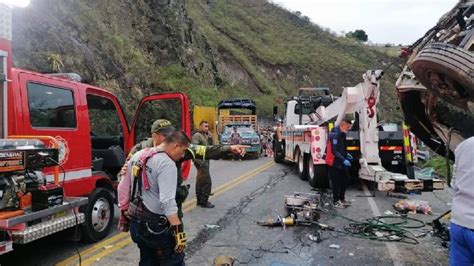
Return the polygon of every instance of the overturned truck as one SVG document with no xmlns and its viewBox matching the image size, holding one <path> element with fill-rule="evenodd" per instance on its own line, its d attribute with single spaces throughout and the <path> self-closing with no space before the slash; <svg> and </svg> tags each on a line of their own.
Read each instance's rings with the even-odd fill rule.
<svg viewBox="0 0 474 266">
<path fill-rule="evenodd" d="M 450 159 L 454 159 L 454 151 L 458 144 L 467 138 L 474 136 L 474 58 L 473 54 L 474 48 L 474 31 L 473 27 L 474 13 L 474 0 L 465 0 L 459 2 L 454 8 L 443 16 L 434 27 L 427 31 L 425 35 L 408 48 L 402 51 L 402 55 L 408 58 L 407 64 L 404 68 L 396 84 L 399 99 L 405 119 L 412 132 L 435 152 Z"/>
</svg>

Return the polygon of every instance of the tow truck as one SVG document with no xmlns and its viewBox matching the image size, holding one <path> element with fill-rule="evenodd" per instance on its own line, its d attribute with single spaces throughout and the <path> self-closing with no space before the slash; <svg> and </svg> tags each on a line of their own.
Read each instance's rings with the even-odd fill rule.
<svg viewBox="0 0 474 266">
<path fill-rule="evenodd" d="M 149 137 L 149 127 L 154 119 L 163 118 L 170 120 L 175 126 L 190 135 L 189 99 L 184 93 L 155 94 L 145 97 L 140 102 L 131 127 L 129 127 L 125 115 L 117 97 L 107 90 L 80 82 L 80 77 L 76 74 L 42 74 L 13 67 L 12 48 L 12 6 L 0 2 L 0 180 L 0 255 L 12 251 L 15 244 L 25 244 L 66 229 L 74 227 L 80 228 L 81 238 L 93 242 L 105 238 L 109 232 L 113 222 L 117 180 L 116 175 L 124 162 L 126 155 L 135 143 Z M 188 175 L 190 167 L 189 162 L 183 166 L 184 177 Z"/>
<path fill-rule="evenodd" d="M 305 96 L 301 94 L 290 99 L 286 104 L 286 111 L 284 119 L 277 131 L 274 147 L 274 160 L 279 163 L 287 161 L 296 163 L 296 170 L 301 179 L 307 179 L 312 186 L 318 188 L 329 188 L 328 167 L 325 160 L 325 154 L 331 123 L 334 122 L 334 126 L 338 126 L 346 114 L 357 114 L 358 120 L 358 141 L 355 147 L 359 152 L 357 169 L 359 178 L 375 182 L 379 191 L 393 191 L 397 190 L 408 191 L 427 191 L 445 188 L 442 180 L 437 179 L 421 180 L 415 179 L 413 172 L 409 178 L 406 174 L 390 172 L 383 167 L 379 153 L 379 133 L 376 108 L 379 101 L 379 92 L 380 80 L 383 75 L 383 70 L 368 70 L 363 76 L 364 81 L 353 87 L 344 88 L 340 97 L 336 98 L 332 96 L 327 88 L 319 88 L 320 95 Z M 404 127 L 403 134 L 405 154 L 407 162 L 413 162 L 408 128 Z M 304 87 L 300 92 L 311 90 Z M 352 140 L 349 134 L 347 139 Z M 274 112 L 279 111 L 274 107 Z"/>
</svg>

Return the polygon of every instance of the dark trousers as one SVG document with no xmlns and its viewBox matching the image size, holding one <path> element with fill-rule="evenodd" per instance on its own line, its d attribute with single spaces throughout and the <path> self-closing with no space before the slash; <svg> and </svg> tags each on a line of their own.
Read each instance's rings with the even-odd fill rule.
<svg viewBox="0 0 474 266">
<path fill-rule="evenodd" d="M 197 203 L 202 205 L 207 204 L 209 197 L 211 193 L 212 186 L 212 182 L 210 174 L 209 167 L 197 167 L 196 189 L 196 193 Z"/>
<path fill-rule="evenodd" d="M 136 243 L 140 251 L 140 260 L 139 265 L 142 266 L 170 265 L 175 266 L 185 266 L 184 259 L 185 253 L 172 253 L 168 255 L 160 255 L 160 250 L 155 247 L 149 247 L 152 245 L 156 245 L 156 243 L 152 243 L 154 241 L 148 241 L 143 238 L 143 233 L 140 231 L 143 230 L 143 224 L 136 220 L 132 219 L 130 223 L 130 232 L 132 240 Z M 162 242 L 164 246 L 169 246 L 166 244 L 174 244 L 166 237 L 162 240 L 157 239 L 157 242 Z"/>
<path fill-rule="evenodd" d="M 347 187 L 348 181 L 348 175 L 347 170 L 338 168 L 336 167 L 331 167 L 330 170 L 330 176 L 332 185 L 333 197 L 333 203 L 335 203 L 340 200 L 340 201 L 344 201 L 345 199 L 345 192 Z"/>
</svg>

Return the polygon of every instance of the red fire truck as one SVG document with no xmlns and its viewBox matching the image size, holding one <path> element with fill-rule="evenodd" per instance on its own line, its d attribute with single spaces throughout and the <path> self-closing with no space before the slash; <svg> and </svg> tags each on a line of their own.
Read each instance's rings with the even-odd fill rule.
<svg viewBox="0 0 474 266">
<path fill-rule="evenodd" d="M 150 135 L 149 129 L 153 120 L 159 118 L 169 119 L 174 125 L 190 135 L 189 100 L 184 93 L 172 93 L 151 95 L 141 100 L 131 126 L 128 126 L 126 117 L 117 97 L 107 90 L 79 82 L 78 74 L 44 74 L 13 68 L 11 42 L 12 10 L 10 6 L 0 3 L 0 29 L 0 84 L 0 139 L 0 255 L 13 250 L 13 244 L 23 244 L 78 225 L 85 240 L 97 241 L 107 236 L 113 223 L 116 180 L 116 175 L 123 164 L 127 153 L 136 142 L 146 138 Z M 190 168 L 190 163 L 183 165 L 183 173 L 187 176 Z"/>
</svg>

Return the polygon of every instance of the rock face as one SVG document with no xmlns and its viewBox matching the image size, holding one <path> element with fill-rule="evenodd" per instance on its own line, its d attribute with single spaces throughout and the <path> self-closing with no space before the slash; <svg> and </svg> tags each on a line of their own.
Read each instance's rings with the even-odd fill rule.
<svg viewBox="0 0 474 266">
<path fill-rule="evenodd" d="M 36 0 L 28 9 L 15 9 L 14 18 L 14 46 L 15 62 L 18 67 L 44 72 L 79 72 L 86 82 L 104 85 L 119 93 L 126 89 L 144 90 L 159 79 L 159 68 L 175 64 L 181 65 L 194 74 L 203 74 L 208 78 L 218 80 L 217 71 L 213 66 L 205 39 L 197 33 L 191 20 L 187 15 L 184 0 L 164 1 L 145 1 L 105 0 L 101 1 L 73 0 L 56 1 L 52 0 Z"/>
<path fill-rule="evenodd" d="M 393 58 L 357 43 L 337 37 L 313 24 L 299 13 L 294 14 L 263 0 L 243 0 L 239 1 L 221 0 L 136 0 L 132 1 L 122 0 L 36 0 L 26 9 L 14 9 L 14 61 L 17 67 L 43 72 L 78 72 L 87 82 L 116 92 L 130 113 L 140 97 L 153 92 L 179 90 L 189 93 L 193 103 L 211 105 L 223 98 L 236 96 L 255 98 L 261 111 L 269 113 L 276 98 L 285 98 L 301 86 L 326 86 L 337 88 L 336 93 L 343 86 L 354 85 L 361 81 L 361 75 L 368 69 L 387 65 Z M 393 83 L 394 77 L 389 74 L 383 86 L 389 94 L 382 115 L 395 109 Z"/>
</svg>

